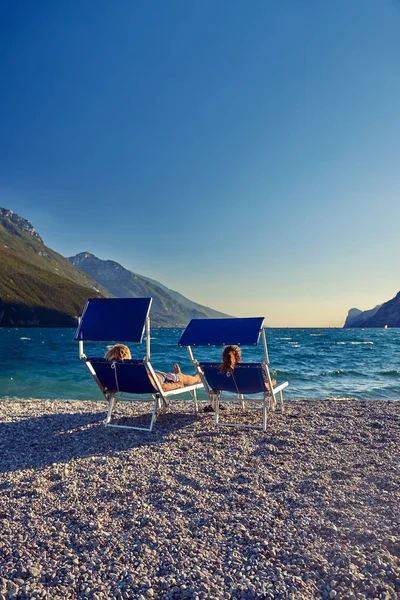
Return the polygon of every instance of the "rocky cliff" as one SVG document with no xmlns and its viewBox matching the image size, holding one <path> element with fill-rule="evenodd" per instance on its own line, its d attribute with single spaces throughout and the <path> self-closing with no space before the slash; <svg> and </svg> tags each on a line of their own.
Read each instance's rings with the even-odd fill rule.
<svg viewBox="0 0 400 600">
<path fill-rule="evenodd" d="M 365 327 L 365 323 L 374 316 L 381 306 L 382 305 L 378 305 L 374 308 L 366 311 L 362 311 L 356 308 L 353 308 L 349 310 L 344 326 L 344 328 Z"/>
<path fill-rule="evenodd" d="M 19 215 L 8 209 L 0 207 L 0 221 L 6 231 L 15 236 L 20 237 L 25 233 L 37 240 L 43 245 L 43 240 L 33 227 L 31 223 L 27 220 L 19 216 Z"/>
<path fill-rule="evenodd" d="M 344 325 L 345 328 L 356 327 L 371 328 L 400 327 L 400 291 L 394 298 L 385 303 L 367 311 L 360 311 L 357 309 L 351 309 L 349 312 Z"/>
</svg>

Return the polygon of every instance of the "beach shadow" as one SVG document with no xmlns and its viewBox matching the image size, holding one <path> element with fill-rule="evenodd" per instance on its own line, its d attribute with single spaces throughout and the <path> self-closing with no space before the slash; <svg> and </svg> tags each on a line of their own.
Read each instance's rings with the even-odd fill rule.
<svg viewBox="0 0 400 600">
<path fill-rule="evenodd" d="M 158 417 L 152 432 L 148 432 L 104 427 L 105 413 L 70 413 L 48 414 L 36 417 L 23 418 L 17 421 L 0 423 L 0 473 L 42 468 L 58 463 L 66 463 L 72 459 L 90 456 L 109 456 L 116 453 L 144 446 L 156 446 L 164 443 L 166 437 L 177 431 L 190 426 L 198 417 L 193 413 L 171 411 Z M 145 416 L 147 425 L 150 420 L 150 414 L 122 418 L 123 423 L 143 427 Z"/>
<path fill-rule="evenodd" d="M 175 479 L 180 485 L 185 487 L 189 487 L 196 491 L 200 491 L 201 487 L 198 481 L 195 480 L 184 475 L 175 475 Z"/>
<path fill-rule="evenodd" d="M 266 436 L 257 446 L 252 453 L 252 456 L 257 457 L 263 457 L 269 455 L 279 454 L 283 454 L 289 448 L 293 447 L 294 443 L 290 440 L 283 439 L 276 436 L 277 437 Z"/>
</svg>

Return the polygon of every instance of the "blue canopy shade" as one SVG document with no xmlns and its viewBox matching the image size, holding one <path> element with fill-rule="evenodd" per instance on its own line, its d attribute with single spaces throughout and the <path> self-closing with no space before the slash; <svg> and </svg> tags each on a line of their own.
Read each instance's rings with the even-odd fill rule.
<svg viewBox="0 0 400 600">
<path fill-rule="evenodd" d="M 264 317 L 255 317 L 253 318 L 238 318 L 216 319 L 193 319 L 189 324 L 183 333 L 179 342 L 179 346 L 198 346 L 211 345 L 215 346 L 238 345 L 257 345 L 259 339 L 260 331 L 263 325 Z"/>
<path fill-rule="evenodd" d="M 75 335 L 75 340 L 81 341 L 112 341 L 121 342 L 123 341 L 140 343 L 142 341 L 146 319 L 149 313 L 153 298 L 95 298 L 87 301 L 81 320 Z"/>
</svg>

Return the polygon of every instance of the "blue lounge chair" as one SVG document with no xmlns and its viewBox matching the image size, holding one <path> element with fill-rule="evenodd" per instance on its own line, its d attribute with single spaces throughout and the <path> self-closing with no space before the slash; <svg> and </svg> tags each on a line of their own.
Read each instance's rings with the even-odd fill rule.
<svg viewBox="0 0 400 600">
<path fill-rule="evenodd" d="M 266 431 L 268 410 L 275 410 L 279 395 L 281 412 L 284 411 L 282 391 L 288 386 L 288 381 L 273 386 L 269 368 L 269 361 L 265 330 L 263 326 L 264 318 L 258 318 L 200 319 L 193 319 L 186 328 L 179 342 L 179 346 L 186 346 L 191 360 L 201 377 L 211 403 L 215 410 L 215 424 L 219 425 L 219 410 L 222 392 L 227 392 L 235 395 L 223 399 L 224 402 L 238 402 L 245 409 L 245 396 L 257 394 L 257 397 L 246 397 L 246 401 L 262 409 L 263 419 L 262 429 Z M 194 358 L 192 346 L 209 346 L 244 345 L 257 346 L 261 334 L 264 350 L 264 360 L 260 363 L 241 363 L 237 364 L 232 374 L 220 373 L 221 360 L 217 363 L 199 361 Z M 238 425 L 236 426 L 260 428 L 260 426 Z M 235 426 L 235 423 L 221 423 L 227 426 Z"/>
<path fill-rule="evenodd" d="M 197 413 L 198 407 L 196 391 L 204 385 L 198 384 L 165 392 L 162 388 L 150 362 L 150 321 L 149 314 L 152 302 L 152 298 L 102 298 L 88 300 L 78 326 L 75 337 L 79 344 L 79 354 L 104 395 L 108 403 L 108 410 L 105 425 L 115 427 L 147 431 L 151 432 L 155 421 L 160 411 L 165 411 L 168 405 L 168 397 L 189 391 L 194 401 Z M 89 358 L 84 354 L 83 341 L 121 342 L 142 343 L 144 333 L 146 341 L 146 356 L 141 360 L 118 360 L 108 361 L 101 357 Z M 111 423 L 112 412 L 118 399 L 127 393 L 135 395 L 135 400 L 153 402 L 153 408 L 149 427 L 136 427 Z"/>
</svg>

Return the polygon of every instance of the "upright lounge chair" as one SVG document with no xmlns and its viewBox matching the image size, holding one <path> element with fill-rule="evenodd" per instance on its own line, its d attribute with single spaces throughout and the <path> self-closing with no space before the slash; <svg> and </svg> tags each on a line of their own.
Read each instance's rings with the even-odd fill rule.
<svg viewBox="0 0 400 600">
<path fill-rule="evenodd" d="M 166 411 L 169 397 L 185 392 L 189 392 L 194 400 L 196 413 L 198 409 L 196 390 L 203 387 L 201 383 L 165 392 L 162 388 L 150 362 L 150 321 L 149 314 L 153 298 L 100 298 L 102 299 L 88 299 L 76 332 L 75 340 L 79 341 L 79 354 L 104 395 L 108 403 L 108 410 L 105 425 L 114 427 L 147 431 L 151 432 L 159 411 Z M 144 332 L 146 341 L 146 356 L 141 360 L 118 360 L 108 361 L 101 357 L 88 358 L 84 353 L 83 341 L 121 342 L 142 343 Z M 111 423 L 112 412 L 116 402 L 125 393 L 133 394 L 136 400 L 153 402 L 153 408 L 149 427 L 136 427 Z M 149 376 L 154 380 L 154 386 Z"/>
<path fill-rule="evenodd" d="M 284 411 L 282 391 L 288 386 L 288 381 L 273 386 L 269 368 L 269 359 L 265 331 L 263 325 L 264 317 L 255 318 L 194 319 L 190 322 L 179 341 L 179 346 L 186 346 L 192 363 L 196 366 L 215 412 L 215 424 L 257 428 L 266 431 L 268 410 L 275 410 L 277 396 L 279 396 L 281 411 Z M 264 351 L 264 360 L 260 363 L 241 363 L 237 364 L 232 374 L 220 373 L 221 362 L 209 362 L 197 361 L 194 357 L 191 346 L 209 346 L 244 345 L 257 346 L 261 334 Z M 219 411 L 222 392 L 234 393 L 234 397 L 223 398 L 223 402 L 237 402 L 245 409 L 245 401 L 261 408 L 263 417 L 262 426 L 241 425 L 233 423 L 219 423 Z M 259 397 L 246 397 L 255 394 Z M 265 386 L 267 381 L 269 389 Z"/>
</svg>

